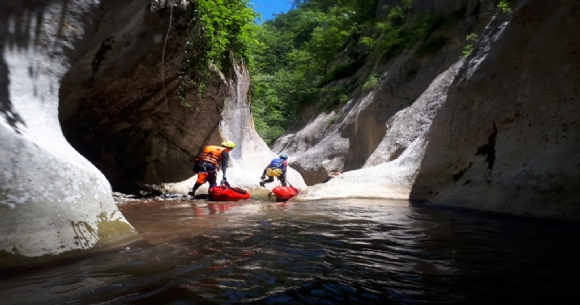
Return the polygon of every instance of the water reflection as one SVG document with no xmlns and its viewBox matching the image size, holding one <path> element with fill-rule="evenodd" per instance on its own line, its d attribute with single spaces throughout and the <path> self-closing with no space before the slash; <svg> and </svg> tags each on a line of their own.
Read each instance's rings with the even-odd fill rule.
<svg viewBox="0 0 580 305">
<path fill-rule="evenodd" d="M 342 202 L 330 201 L 280 203 L 253 201 L 218 203 L 204 201 L 154 202 L 123 206 L 122 211 L 147 242 L 64 265 L 14 274 L 0 281 L 0 296 L 5 304 L 361 304 L 514 304 L 567 303 L 576 298 L 574 279 L 579 270 L 577 239 L 579 225 L 416 206 L 400 201 L 347 200 Z"/>
</svg>

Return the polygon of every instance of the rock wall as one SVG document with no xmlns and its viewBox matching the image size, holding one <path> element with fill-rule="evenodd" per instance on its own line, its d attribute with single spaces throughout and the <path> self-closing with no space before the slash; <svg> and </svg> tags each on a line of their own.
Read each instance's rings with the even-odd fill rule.
<svg viewBox="0 0 580 305">
<path fill-rule="evenodd" d="M 423 162 L 412 191 L 411 198 L 427 198 L 434 203 L 471 207 L 502 212 L 551 217 L 580 218 L 580 192 L 577 187 L 580 181 L 580 128 L 580 41 L 570 28 L 580 23 L 580 4 L 575 1 L 553 2 L 527 1 L 520 3 L 509 22 L 490 24 L 477 49 L 462 68 L 461 74 L 453 86 L 446 102 L 440 110 L 427 135 L 430 141 L 426 148 Z"/>
<path fill-rule="evenodd" d="M 150 9 L 148 0 L 136 0 L 128 2 L 107 1 L 100 4 L 104 12 L 95 27 L 95 34 L 85 39 L 82 46 L 86 51 L 79 56 L 64 78 L 60 93 L 61 102 L 59 112 L 64 134 L 74 147 L 104 173 L 116 191 L 131 193 L 136 192 L 147 184 L 181 181 L 190 177 L 194 158 L 205 143 L 220 143 L 219 124 L 222 118 L 221 112 L 228 90 L 227 78 L 214 68 L 215 81 L 211 82 L 204 97 L 183 82 L 178 73 L 183 66 L 188 29 L 185 6 L 161 6 L 156 9 Z M 185 100 L 181 100 L 177 94 L 181 86 L 185 86 Z"/>
<path fill-rule="evenodd" d="M 273 188 L 278 182 L 268 184 L 266 188 L 259 187 L 260 177 L 264 169 L 269 163 L 271 159 L 276 158 L 277 154 L 271 151 L 255 130 L 249 104 L 248 95 L 250 80 L 248 70 L 242 65 L 236 65 L 233 70 L 232 78 L 227 79 L 222 75 L 221 80 L 228 85 L 220 114 L 219 126 L 217 130 L 221 139 L 230 139 L 236 143 L 236 148 L 229 153 L 231 158 L 227 173 L 227 177 L 230 184 L 248 189 L 254 198 L 267 198 L 267 189 Z M 183 193 L 190 191 L 197 177 L 189 175 L 187 180 L 173 182 L 169 180 L 154 186 L 164 192 Z M 287 178 L 290 183 L 300 188 L 305 188 L 306 184 L 300 174 L 294 168 L 288 168 Z M 208 183 L 198 189 L 198 195 L 207 192 Z M 197 156 L 197 152 L 204 145 L 195 148 L 196 154 L 191 157 Z M 218 173 L 218 180 L 222 178 L 222 173 Z"/>
<path fill-rule="evenodd" d="M 309 184 L 330 172 L 345 170 L 344 174 L 328 183 L 311 186 L 299 196 L 299 200 L 352 197 L 391 198 L 426 200 L 433 203 L 531 216 L 579 219 L 580 207 L 575 187 L 578 183 L 580 163 L 576 153 L 580 147 L 578 121 L 580 47 L 575 32 L 568 30 L 579 23 L 579 5 L 576 1 L 550 2 L 532 0 L 517 2 L 511 13 L 503 13 L 485 1 L 459 1 L 442 5 L 438 2 L 414 1 L 413 10 L 432 10 L 453 11 L 457 3 L 463 3 L 465 13 L 456 28 L 435 31 L 429 39 L 444 37 L 448 42 L 435 54 L 420 58 L 411 49 L 385 64 L 377 89 L 351 101 L 335 115 L 323 114 L 311 119 L 309 125 L 294 134 L 286 135 L 276 143 L 274 151 L 293 150 L 298 159 L 292 165 L 299 169 Z M 471 54 L 464 60 L 465 35 L 476 32 L 479 39 Z M 328 124 L 328 116 L 339 117 L 335 124 Z M 319 127 L 324 133 L 311 133 Z"/>
<path fill-rule="evenodd" d="M 77 44 L 91 27 L 92 12 L 98 11 L 98 3 L 94 1 L 0 1 L 0 267 L 16 266 L 23 263 L 27 264 L 103 250 L 137 240 L 139 236 L 118 210 L 112 199 L 110 185 L 102 174 L 89 162 L 73 149 L 63 136 L 58 119 L 58 89 L 62 79 L 77 54 Z"/>
</svg>

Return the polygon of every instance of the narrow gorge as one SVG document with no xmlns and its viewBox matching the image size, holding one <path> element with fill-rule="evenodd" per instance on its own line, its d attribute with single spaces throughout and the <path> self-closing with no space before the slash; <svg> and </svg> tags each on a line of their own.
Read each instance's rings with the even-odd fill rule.
<svg viewBox="0 0 580 305">
<path fill-rule="evenodd" d="M 301 108 L 300 119 L 269 148 L 256 132 L 250 106 L 252 81 L 247 63 L 232 56 L 230 67 L 208 66 L 211 76 L 204 92 L 183 78 L 183 69 L 192 40 L 188 1 L 138 0 L 29 0 L 0 2 L 0 267 L 12 267 L 61 259 L 117 248 L 142 239 L 115 204 L 111 192 L 137 193 L 149 190 L 187 194 L 194 182 L 192 166 L 202 147 L 229 139 L 237 144 L 228 173 L 229 180 L 260 197 L 268 192 L 257 184 L 267 162 L 282 152 L 290 154 L 289 180 L 303 190 L 295 201 L 354 198 L 391 199 L 561 220 L 579 220 L 580 146 L 580 43 L 576 29 L 580 22 L 580 4 L 576 1 L 512 0 L 510 10 L 502 10 L 491 0 L 413 1 L 409 19 L 426 15 L 445 18 L 427 37 L 385 60 L 368 55 L 363 60 L 349 56 L 366 52 L 360 42 L 349 43 L 332 64 L 338 65 L 355 61 L 365 62 L 352 75 L 334 80 L 326 86 L 360 84 L 376 75 L 376 85 L 356 87 L 345 104 L 323 112 L 314 104 Z M 379 18 L 399 1 L 379 0 L 374 14 Z M 327 183 L 320 183 L 332 172 L 344 172 Z"/>
</svg>

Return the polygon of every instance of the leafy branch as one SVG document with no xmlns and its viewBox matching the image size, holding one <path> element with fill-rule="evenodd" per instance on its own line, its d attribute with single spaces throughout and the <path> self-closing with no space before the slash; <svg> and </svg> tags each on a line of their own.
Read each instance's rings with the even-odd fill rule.
<svg viewBox="0 0 580 305">
<path fill-rule="evenodd" d="M 196 88 L 200 96 L 204 95 L 208 87 L 208 83 L 212 78 L 212 65 L 223 71 L 232 68 L 236 60 L 242 60 L 251 65 L 250 48 L 257 43 L 256 38 L 255 18 L 256 14 L 249 6 L 249 0 L 189 0 L 188 18 L 190 31 L 187 38 L 185 51 L 186 55 L 179 76 L 181 84 L 178 90 L 178 96 L 182 99 L 182 103 L 189 105 L 185 100 L 188 89 L 191 85 Z"/>
</svg>

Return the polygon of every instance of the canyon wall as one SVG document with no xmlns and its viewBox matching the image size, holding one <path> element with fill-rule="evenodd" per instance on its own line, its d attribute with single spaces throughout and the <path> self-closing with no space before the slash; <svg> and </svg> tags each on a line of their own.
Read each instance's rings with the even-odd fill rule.
<svg viewBox="0 0 580 305">
<path fill-rule="evenodd" d="M 570 29 L 580 23 L 580 4 L 573 1 L 554 2 L 534 1 L 521 1 L 509 21 L 491 23 L 475 51 L 463 67 L 444 104 L 439 111 L 426 135 L 429 140 L 410 198 L 426 198 L 434 203 L 529 215 L 572 218 L 580 218 L 579 191 L 576 187 L 580 181 L 580 157 L 577 153 L 580 147 L 580 42 Z"/>
<path fill-rule="evenodd" d="M 408 199 L 446 205 L 531 216 L 576 219 L 580 218 L 577 186 L 580 175 L 580 158 L 576 153 L 580 148 L 578 121 L 580 46 L 572 28 L 579 23 L 580 5 L 574 1 L 548 2 L 536 1 L 517 1 L 510 12 L 504 12 L 487 1 L 413 2 L 414 13 L 425 11 L 463 13 L 456 27 L 435 30 L 427 41 L 443 38 L 446 42 L 436 53 L 423 56 L 417 56 L 417 45 L 382 65 L 378 87 L 355 98 L 344 107 L 333 112 L 312 116 L 304 127 L 279 139 L 274 151 L 290 151 L 297 156 L 292 165 L 299 170 L 311 186 L 299 196 L 299 200 L 355 197 Z M 315 184 L 332 171 L 345 171 L 342 175 L 325 184 Z M 476 34 L 477 40 L 469 53 L 466 35 Z"/>
</svg>

